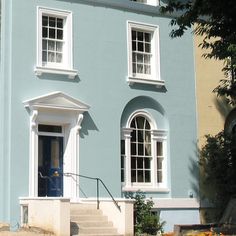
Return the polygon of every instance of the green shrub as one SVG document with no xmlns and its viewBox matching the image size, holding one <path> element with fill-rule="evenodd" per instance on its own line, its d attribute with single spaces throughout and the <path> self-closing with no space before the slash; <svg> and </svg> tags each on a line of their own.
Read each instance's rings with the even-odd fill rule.
<svg viewBox="0 0 236 236">
<path fill-rule="evenodd" d="M 163 227 L 165 223 L 165 222 L 161 221 L 158 215 L 153 214 L 152 209 L 154 203 L 151 199 L 146 199 L 144 193 L 140 192 L 136 192 L 135 194 L 131 193 L 128 193 L 128 197 L 133 199 L 135 200 L 134 207 L 134 213 L 135 233 L 137 235 L 144 234 L 156 235 L 158 231 L 159 232 L 163 232 Z"/>
<path fill-rule="evenodd" d="M 236 194 L 236 135 L 230 135 L 223 131 L 215 135 L 206 135 L 206 142 L 200 151 L 201 180 L 201 194 L 203 198 L 206 198 L 212 202 L 215 208 L 214 218 L 209 220 L 217 221 L 219 220 L 229 200 L 232 196 Z"/>
</svg>

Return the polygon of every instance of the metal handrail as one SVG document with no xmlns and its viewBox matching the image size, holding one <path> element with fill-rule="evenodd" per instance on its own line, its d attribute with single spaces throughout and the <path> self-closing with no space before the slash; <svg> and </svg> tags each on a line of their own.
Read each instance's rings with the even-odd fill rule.
<svg viewBox="0 0 236 236">
<path fill-rule="evenodd" d="M 99 209 L 100 202 L 99 197 L 100 197 L 99 194 L 100 193 L 99 188 L 99 182 L 101 183 L 107 192 L 110 196 L 114 204 L 120 212 L 121 210 L 121 209 L 117 202 L 114 198 L 113 196 L 105 184 L 102 179 L 98 178 L 92 177 L 87 176 L 73 173 L 65 173 L 62 175 L 67 176 L 71 176 L 69 177 L 75 176 L 84 178 L 94 180 L 96 180 L 97 186 L 97 209 Z"/>
</svg>

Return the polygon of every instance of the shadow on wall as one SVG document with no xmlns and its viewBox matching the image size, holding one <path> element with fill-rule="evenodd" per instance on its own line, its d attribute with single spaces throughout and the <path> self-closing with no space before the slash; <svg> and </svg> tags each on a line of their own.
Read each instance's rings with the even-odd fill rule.
<svg viewBox="0 0 236 236">
<path fill-rule="evenodd" d="M 132 100 L 127 103 L 122 113 L 121 120 L 121 127 L 126 127 L 129 116 L 133 113 L 138 110 L 142 110 L 151 111 L 150 113 L 152 114 L 154 119 L 157 121 L 158 127 L 159 128 L 168 130 L 169 125 L 168 124 L 168 120 L 167 115 L 164 109 L 159 102 L 150 97 L 144 96 L 139 96 L 132 99 Z"/>
<path fill-rule="evenodd" d="M 226 119 L 229 114 L 233 108 L 233 106 L 228 103 L 226 98 L 222 97 L 215 97 L 214 102 L 216 108 L 224 119 Z"/>
<path fill-rule="evenodd" d="M 84 116 L 81 127 L 82 127 L 79 133 L 80 137 L 80 138 L 84 138 L 85 136 L 89 134 L 89 131 L 99 131 L 97 127 L 92 118 L 88 112 L 86 112 L 85 111 Z"/>
<path fill-rule="evenodd" d="M 195 158 L 190 156 L 189 158 L 190 162 L 188 167 L 191 174 L 192 174 L 191 183 L 191 189 L 189 193 L 188 194 L 190 198 L 196 198 L 200 204 L 201 195 L 200 197 L 199 185 L 199 181 L 200 171 L 198 159 L 196 157 L 198 157 L 199 153 L 198 149 L 196 144 L 194 144 L 196 148 L 195 152 Z"/>
</svg>

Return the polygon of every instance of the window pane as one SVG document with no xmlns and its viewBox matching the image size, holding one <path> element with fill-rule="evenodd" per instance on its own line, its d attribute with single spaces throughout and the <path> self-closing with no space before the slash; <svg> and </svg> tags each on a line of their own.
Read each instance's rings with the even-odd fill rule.
<svg viewBox="0 0 236 236">
<path fill-rule="evenodd" d="M 157 156 L 163 156 L 163 153 L 162 142 L 157 142 Z"/>
<path fill-rule="evenodd" d="M 144 55 L 144 63 L 149 65 L 150 63 L 150 55 Z"/>
<path fill-rule="evenodd" d="M 48 41 L 48 50 L 53 51 L 55 51 L 55 42 L 53 41 Z"/>
<path fill-rule="evenodd" d="M 136 158 L 135 157 L 131 157 L 131 169 L 136 169 Z"/>
<path fill-rule="evenodd" d="M 151 42 L 151 34 L 149 33 L 145 33 L 145 41 L 147 42 Z"/>
<path fill-rule="evenodd" d="M 145 131 L 145 142 L 151 142 L 151 135 L 150 131 Z"/>
<path fill-rule="evenodd" d="M 136 143 L 131 143 L 131 155 L 136 155 L 137 154 L 136 147 Z"/>
<path fill-rule="evenodd" d="M 56 42 L 56 51 L 58 52 L 62 52 L 63 43 L 61 42 Z"/>
<path fill-rule="evenodd" d="M 162 179 L 162 173 L 163 172 L 159 171 L 157 173 L 157 182 L 159 183 L 163 182 Z"/>
<path fill-rule="evenodd" d="M 47 16 L 43 16 L 42 19 L 42 25 L 44 26 L 48 26 L 48 17 Z"/>
<path fill-rule="evenodd" d="M 137 62 L 139 63 L 143 63 L 143 55 L 141 54 L 137 54 Z"/>
<path fill-rule="evenodd" d="M 143 41 L 143 32 L 137 32 L 138 37 L 138 41 Z"/>
<path fill-rule="evenodd" d="M 54 17 L 49 17 L 49 26 L 51 27 L 55 27 L 56 25 L 56 18 Z"/>
<path fill-rule="evenodd" d="M 138 144 L 138 155 L 142 155 L 143 156 L 144 155 L 144 151 L 143 144 Z"/>
<path fill-rule="evenodd" d="M 146 169 L 150 169 L 150 159 L 149 158 L 145 158 L 144 161 L 144 168 Z"/>
<path fill-rule="evenodd" d="M 51 62 L 55 62 L 55 53 L 53 52 L 49 52 L 48 55 L 48 61 Z"/>
<path fill-rule="evenodd" d="M 49 28 L 49 38 L 55 39 L 55 29 Z"/>
<path fill-rule="evenodd" d="M 61 28 L 62 30 L 63 26 L 63 19 L 57 18 L 57 28 Z"/>
<path fill-rule="evenodd" d="M 144 136 L 143 138 L 144 135 L 142 130 L 138 130 L 138 142 L 143 142 L 144 140 Z"/>
<path fill-rule="evenodd" d="M 145 45 L 145 52 L 150 53 L 151 51 L 151 45 L 147 43 Z"/>
<path fill-rule="evenodd" d="M 48 28 L 43 27 L 42 33 L 42 37 L 45 38 L 49 37 L 48 36 Z"/>
<path fill-rule="evenodd" d="M 121 170 L 121 182 L 124 182 L 124 170 Z"/>
<path fill-rule="evenodd" d="M 136 182 L 136 170 L 131 170 L 131 182 Z"/>
<path fill-rule="evenodd" d="M 63 30 L 57 30 L 57 39 L 58 39 L 62 40 L 63 38 Z"/>
<path fill-rule="evenodd" d="M 132 40 L 136 40 L 136 36 L 137 32 L 134 30 L 132 30 Z"/>
<path fill-rule="evenodd" d="M 150 171 L 145 171 L 145 182 L 151 182 L 151 175 Z"/>
<path fill-rule="evenodd" d="M 136 51 L 136 41 L 133 41 L 132 44 L 132 51 Z"/>
<path fill-rule="evenodd" d="M 121 154 L 125 154 L 125 140 L 121 140 Z"/>
<path fill-rule="evenodd" d="M 158 169 L 162 169 L 162 159 L 161 158 L 157 158 L 157 167 Z"/>
<path fill-rule="evenodd" d="M 43 50 L 47 50 L 47 40 L 43 40 Z"/>
<path fill-rule="evenodd" d="M 144 182 L 143 170 L 138 170 L 137 172 L 138 178 L 138 182 Z"/>
<path fill-rule="evenodd" d="M 144 46 L 142 42 L 138 42 L 138 50 L 139 52 L 143 52 L 144 50 Z"/>
<path fill-rule="evenodd" d="M 145 65 L 144 68 L 144 74 L 151 74 L 151 69 L 150 65 Z"/>
<path fill-rule="evenodd" d="M 135 75 L 137 70 L 136 69 L 136 64 L 135 63 L 131 64 L 133 65 L 133 72 Z"/>
<path fill-rule="evenodd" d="M 137 73 L 143 73 L 143 64 L 137 64 Z"/>
<path fill-rule="evenodd" d="M 141 129 L 145 128 L 144 127 L 145 118 L 141 116 L 140 116 L 136 118 L 137 122 L 137 128 Z"/>
<path fill-rule="evenodd" d="M 145 146 L 145 156 L 151 156 L 151 144 L 150 143 L 146 143 Z"/>
<path fill-rule="evenodd" d="M 136 130 L 133 130 L 131 134 L 131 141 L 136 141 Z"/>
<path fill-rule="evenodd" d="M 62 61 L 62 53 L 56 53 L 56 61 L 57 63 L 61 63 Z"/>
<path fill-rule="evenodd" d="M 43 140 L 39 138 L 38 141 L 38 167 L 43 167 L 43 152 L 44 154 L 43 146 L 44 148 L 43 144 Z"/>
<path fill-rule="evenodd" d="M 124 168 L 124 156 L 121 156 L 121 168 Z"/>
<path fill-rule="evenodd" d="M 58 133 L 62 133 L 62 126 L 50 125 L 45 125 L 39 124 L 38 127 L 38 131 L 41 132 L 47 132 Z"/>
<path fill-rule="evenodd" d="M 42 60 L 43 62 L 47 62 L 47 53 L 48 52 L 44 51 L 42 53 Z"/>
<path fill-rule="evenodd" d="M 143 169 L 143 158 L 137 158 L 137 168 L 139 169 Z"/>
<path fill-rule="evenodd" d="M 134 53 L 132 55 L 132 62 L 136 62 L 137 60 L 137 55 L 138 54 Z"/>
</svg>

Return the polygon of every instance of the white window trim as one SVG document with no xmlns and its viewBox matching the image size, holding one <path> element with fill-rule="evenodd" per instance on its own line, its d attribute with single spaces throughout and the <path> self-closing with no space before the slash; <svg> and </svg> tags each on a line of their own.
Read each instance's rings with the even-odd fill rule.
<svg viewBox="0 0 236 236">
<path fill-rule="evenodd" d="M 72 12 L 68 11 L 47 8 L 38 6 L 37 9 L 37 64 L 35 68 L 35 73 L 37 76 L 41 76 L 43 74 L 53 74 L 66 75 L 70 78 L 73 79 L 78 73 L 78 71 L 73 69 L 73 59 L 72 50 L 73 46 L 72 33 Z M 66 19 L 64 29 L 65 43 L 63 54 L 65 61 L 59 65 L 53 64 L 45 66 L 42 65 L 42 15 L 45 14 L 60 17 Z"/>
<path fill-rule="evenodd" d="M 159 26 L 155 25 L 140 23 L 139 22 L 127 21 L 127 38 L 128 46 L 127 44 L 128 52 L 128 74 L 127 83 L 131 85 L 135 83 L 140 83 L 144 84 L 155 85 L 158 87 L 164 86 L 164 80 L 161 80 L 160 73 L 160 58 L 159 37 Z M 151 32 L 153 35 L 151 45 L 151 51 L 153 56 L 151 63 L 151 75 L 149 76 L 146 75 L 140 76 L 140 74 L 135 76 L 133 75 L 132 60 L 132 37 L 131 33 L 132 29 L 134 29 Z"/>
<path fill-rule="evenodd" d="M 147 3 L 137 2 L 135 3 L 148 4 L 146 5 L 158 6 L 159 4 L 159 0 L 147 0 Z"/>
<path fill-rule="evenodd" d="M 127 191 L 134 192 L 139 190 L 149 192 L 161 192 L 168 193 L 169 191 L 167 184 L 167 130 L 157 130 L 156 124 L 153 118 L 146 111 L 140 110 L 134 112 L 129 118 L 125 128 L 122 129 L 122 139 L 125 140 L 125 153 L 124 158 L 125 162 L 124 164 L 125 168 L 124 175 L 124 181 L 126 181 L 122 183 L 122 191 Z M 130 145 L 132 128 L 130 128 L 130 124 L 134 117 L 139 115 L 143 115 L 149 122 L 151 126 L 151 135 L 152 149 L 151 172 L 151 183 L 132 183 L 131 180 L 131 150 Z M 156 164 L 157 152 L 155 143 L 158 141 L 162 142 L 163 146 L 163 158 L 164 156 L 162 169 L 163 175 L 163 182 L 158 184 L 157 179 L 157 168 Z"/>
</svg>

